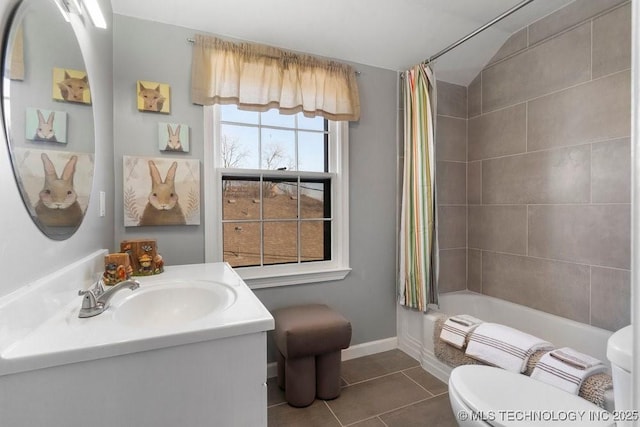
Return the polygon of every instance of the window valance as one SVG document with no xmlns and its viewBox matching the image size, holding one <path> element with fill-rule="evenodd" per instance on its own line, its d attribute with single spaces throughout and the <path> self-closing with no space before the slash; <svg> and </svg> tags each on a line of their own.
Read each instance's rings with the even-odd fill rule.
<svg viewBox="0 0 640 427">
<path fill-rule="evenodd" d="M 192 102 L 201 105 L 224 104 L 237 104 L 240 108 L 255 111 L 264 111 L 277 107 L 282 114 L 294 114 L 300 112 L 309 117 L 320 116 L 337 121 L 358 120 L 360 115 L 359 95 L 354 69 L 348 65 L 291 52 L 269 46 L 247 43 L 234 43 L 216 38 L 202 35 L 196 35 L 193 48 L 192 71 Z"/>
<path fill-rule="evenodd" d="M 24 60 L 24 42 L 23 29 L 21 24 L 17 30 L 13 44 L 12 51 L 11 49 L 12 54 L 9 65 L 9 74 L 10 79 L 15 80 L 24 80 L 25 67 Z"/>
</svg>

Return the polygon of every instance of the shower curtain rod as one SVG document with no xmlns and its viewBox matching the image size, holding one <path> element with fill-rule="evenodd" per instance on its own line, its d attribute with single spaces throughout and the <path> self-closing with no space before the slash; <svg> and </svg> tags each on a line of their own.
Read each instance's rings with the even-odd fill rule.
<svg viewBox="0 0 640 427">
<path fill-rule="evenodd" d="M 436 59 L 452 50 L 491 26 L 517 11 L 523 7 L 534 1 L 535 0 L 524 0 L 503 13 L 489 22 L 455 42 L 423 61 L 424 64 L 428 64 Z"/>
</svg>

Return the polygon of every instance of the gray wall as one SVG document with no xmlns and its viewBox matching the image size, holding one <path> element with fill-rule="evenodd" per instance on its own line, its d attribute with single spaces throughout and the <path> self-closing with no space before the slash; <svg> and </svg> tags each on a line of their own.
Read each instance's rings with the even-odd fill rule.
<svg viewBox="0 0 640 427">
<path fill-rule="evenodd" d="M 93 153 L 94 145 L 94 132 L 92 108 L 84 104 L 57 101 L 52 98 L 52 71 L 54 67 L 85 71 L 85 64 L 73 30 L 60 15 L 54 3 L 50 2 L 46 7 L 31 8 L 23 24 L 24 36 L 24 45 L 25 77 L 25 81 L 11 81 L 12 139 L 13 146 L 36 149 L 70 151 L 88 153 Z M 25 135 L 25 112 L 27 108 L 35 108 L 67 112 L 67 144 L 47 144 L 29 141 L 34 135 Z M 55 123 L 63 119 L 60 117 L 55 117 Z M 50 40 L 56 40 L 56 44 L 51 44 Z"/>
<path fill-rule="evenodd" d="M 468 88 L 468 289 L 525 305 L 612 331 L 630 323 L 630 58 L 631 7 L 629 2 L 589 0 L 576 2 L 514 34 Z"/>
<path fill-rule="evenodd" d="M 85 58 L 86 68 L 91 78 L 95 126 L 96 150 L 96 164 L 94 182 L 86 217 L 81 227 L 70 239 L 61 242 L 53 241 L 41 234 L 27 213 L 14 180 L 6 143 L 2 141 L 0 150 L 0 197 L 2 208 L 0 231 L 2 238 L 0 245 L 0 266 L 4 276 L 0 283 L 0 296 L 5 295 L 98 249 L 111 247 L 113 240 L 113 230 L 114 218 L 108 205 L 106 217 L 99 217 L 98 192 L 105 191 L 107 201 L 113 200 L 113 185 L 112 172 L 113 162 L 112 137 L 113 133 L 112 96 L 112 58 L 111 5 L 110 0 L 100 0 L 100 5 L 109 25 L 110 30 L 100 30 L 76 21 L 74 25 Z M 17 0 L 11 0 L 0 3 L 0 20 L 3 29 L 8 27 L 8 17 Z M 5 140 L 4 131 L 1 138 Z"/>
<path fill-rule="evenodd" d="M 191 45 L 186 40 L 194 35 L 193 30 L 118 15 L 114 15 L 114 65 L 113 70 L 114 126 L 115 235 L 114 245 L 119 248 L 120 240 L 142 238 L 157 238 L 159 252 L 163 255 L 167 265 L 191 264 L 204 262 L 204 209 L 201 209 L 201 226 L 124 227 L 123 199 L 122 194 L 123 183 L 122 156 L 145 156 L 190 159 L 198 159 L 202 162 L 204 157 L 203 142 L 203 108 L 190 102 L 191 68 Z M 152 81 L 169 84 L 171 96 L 171 114 L 137 111 L 137 80 Z M 162 153 L 158 147 L 158 122 L 182 123 L 190 126 L 190 153 Z"/>
<path fill-rule="evenodd" d="M 349 125 L 350 147 L 350 251 L 351 273 L 342 281 L 255 290 L 258 296 L 268 309 L 308 302 L 327 303 L 351 320 L 353 327 L 352 345 L 396 336 L 395 309 L 395 241 L 396 161 L 396 123 L 397 73 L 353 63 L 361 73 L 358 78 L 362 109 L 361 121 Z M 122 208 L 122 155 L 162 156 L 157 147 L 157 121 L 166 121 L 189 124 L 191 128 L 191 152 L 184 157 L 203 160 L 203 109 L 190 103 L 190 79 L 191 45 L 185 40 L 196 32 L 180 27 L 114 15 L 114 89 L 116 216 L 116 245 L 123 239 L 141 237 L 155 238 L 168 265 L 204 262 L 204 226 L 146 227 L 124 227 Z M 172 96 L 171 115 L 162 115 L 136 111 L 136 80 L 151 80 L 170 84 Z M 202 224 L 208 219 L 203 211 Z"/>
</svg>

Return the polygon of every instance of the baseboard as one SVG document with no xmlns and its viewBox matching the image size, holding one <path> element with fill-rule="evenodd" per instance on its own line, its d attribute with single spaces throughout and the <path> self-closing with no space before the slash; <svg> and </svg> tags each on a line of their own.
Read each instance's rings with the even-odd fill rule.
<svg viewBox="0 0 640 427">
<path fill-rule="evenodd" d="M 398 341 L 397 337 L 388 338 L 355 345 L 354 345 L 342 351 L 341 357 L 343 361 L 366 356 L 392 350 L 398 348 Z M 272 378 L 277 376 L 277 365 L 275 361 L 267 364 L 267 378 Z"/>
<path fill-rule="evenodd" d="M 416 360 L 420 361 L 422 353 L 422 343 L 416 339 L 407 335 L 403 336 L 398 336 L 398 348 Z"/>
<path fill-rule="evenodd" d="M 451 372 L 453 368 L 440 361 L 433 352 L 425 352 L 422 356 L 420 360 L 421 365 L 423 369 L 445 383 L 448 383 L 449 377 Z"/>
<path fill-rule="evenodd" d="M 392 350 L 398 348 L 398 342 L 397 337 L 392 337 L 390 338 L 373 341 L 352 346 L 342 351 L 342 355 L 341 357 L 343 361 L 366 356 Z"/>
</svg>

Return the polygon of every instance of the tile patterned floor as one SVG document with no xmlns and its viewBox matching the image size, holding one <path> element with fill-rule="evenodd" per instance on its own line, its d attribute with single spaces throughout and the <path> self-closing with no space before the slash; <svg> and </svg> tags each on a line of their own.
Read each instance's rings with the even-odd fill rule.
<svg viewBox="0 0 640 427">
<path fill-rule="evenodd" d="M 390 351 L 343 362 L 342 367 L 343 388 L 340 397 L 331 401 L 316 400 L 312 405 L 306 408 L 293 408 L 284 401 L 284 392 L 278 388 L 275 377 L 268 381 L 268 427 L 343 427 L 347 426 L 360 427 L 410 427 L 414 426 L 445 427 L 458 427 L 449 403 L 447 385 L 423 370 L 415 360 L 399 350 Z"/>
</svg>

